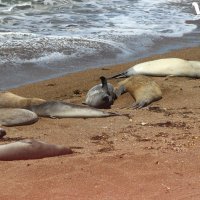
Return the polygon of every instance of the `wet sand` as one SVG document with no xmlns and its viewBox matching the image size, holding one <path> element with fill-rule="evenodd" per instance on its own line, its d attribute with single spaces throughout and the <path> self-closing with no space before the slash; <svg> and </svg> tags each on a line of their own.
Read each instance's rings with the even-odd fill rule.
<svg viewBox="0 0 200 200">
<path fill-rule="evenodd" d="M 40 199 L 99 200 L 165 199 L 200 199 L 199 189 L 200 185 L 199 179 L 200 173 L 200 121 L 199 117 L 200 111 L 200 83 L 199 79 L 179 77 L 154 77 L 153 79 L 161 86 L 163 93 L 163 98 L 159 101 L 153 103 L 147 108 L 136 110 L 128 108 L 134 101 L 129 94 L 125 94 L 118 99 L 109 111 L 113 111 L 130 114 L 131 120 L 123 116 L 97 119 L 52 119 L 42 118 L 36 123 L 32 125 L 5 128 L 8 134 L 4 139 L 0 140 L 0 144 L 27 138 L 33 138 L 51 143 L 64 145 L 73 149 L 75 153 L 71 155 L 35 160 L 4 162 L 0 162 L 1 178 L 0 185 L 1 189 L 0 199 Z M 139 60 L 135 62 L 89 70 L 71 74 L 62 77 L 27 85 L 9 90 L 21 96 L 43 98 L 47 100 L 61 100 L 68 102 L 80 104 L 84 101 L 86 93 L 93 85 L 98 84 L 100 75 L 110 76 L 126 69 L 137 63 L 159 58 L 176 57 L 192 60 L 200 60 L 200 47 L 176 51 Z M 118 80 L 113 80 L 110 82 L 116 85 Z"/>
</svg>

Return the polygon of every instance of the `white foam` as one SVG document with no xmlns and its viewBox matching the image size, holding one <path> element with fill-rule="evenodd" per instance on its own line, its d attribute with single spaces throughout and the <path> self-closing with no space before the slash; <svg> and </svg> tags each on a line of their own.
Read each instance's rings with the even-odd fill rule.
<svg viewBox="0 0 200 200">
<path fill-rule="evenodd" d="M 11 62 L 12 55 L 15 62 L 17 56 L 22 57 L 26 52 L 20 52 L 24 49 L 28 49 L 30 56 L 26 60 L 46 62 L 48 55 L 56 60 L 56 52 L 62 52 L 66 48 L 72 49 L 71 53 L 63 56 L 72 57 L 86 55 L 95 55 L 98 49 L 107 48 L 112 48 L 127 54 L 133 53 L 136 47 L 144 48 L 153 45 L 153 40 L 159 39 L 164 36 L 167 37 L 180 37 L 196 28 L 196 26 L 191 24 L 185 24 L 185 20 L 192 20 L 197 16 L 182 11 L 181 5 L 168 4 L 171 2 L 181 3 L 179 0 L 127 0 L 84 0 L 80 1 L 68 0 L 61 0 L 57 1 L 53 0 L 31 0 L 24 4 L 18 3 L 8 5 L 8 10 L 13 11 L 12 15 L 1 15 L 1 30 L 5 32 L 0 32 L 0 46 L 4 48 L 16 48 L 21 50 L 7 56 Z M 33 7 L 30 11 L 18 10 L 12 8 L 22 5 L 31 5 L 34 3 Z M 46 6 L 44 11 L 42 6 L 34 6 L 38 3 Z M 58 54 L 58 58 L 63 59 L 62 55 Z M 1 55 L 1 63 L 3 59 Z M 79 44 L 78 40 L 82 41 Z M 180 1 L 185 2 L 185 0 Z"/>
<path fill-rule="evenodd" d="M 70 0 L 64 1 L 44 0 L 42 4 L 51 5 L 56 4 L 55 8 L 52 7 L 49 16 L 40 16 L 38 19 L 37 15 L 26 16 L 26 20 L 30 22 L 30 31 L 28 24 L 21 20 L 21 25 L 19 20 L 17 21 L 23 29 L 24 24 L 28 28 L 29 32 L 32 32 L 32 26 L 37 33 L 44 34 L 65 35 L 64 34 L 86 37 L 91 35 L 95 37 L 99 35 L 117 34 L 118 35 L 122 34 L 133 35 L 147 34 L 167 36 L 171 37 L 174 36 L 181 36 L 185 33 L 192 31 L 195 27 L 194 25 L 185 26 L 185 20 L 189 20 L 193 16 L 190 14 L 184 13 L 180 7 L 173 6 L 169 7 L 166 3 L 172 2 L 181 2 L 176 0 L 142 0 L 131 2 L 127 0 L 116 1 L 114 0 L 106 1 L 108 0 L 100 0 L 74 1 Z M 58 23 L 54 25 L 52 23 L 55 19 L 64 23 Z M 63 12 L 57 13 L 57 9 L 63 10 Z M 166 31 L 166 26 L 170 30 Z M 11 11 L 14 8 L 10 8 Z M 180 1 L 185 2 L 184 0 Z M 15 5 L 11 7 L 17 6 Z M 76 26 L 72 25 L 76 24 Z"/>
<path fill-rule="evenodd" d="M 56 52 L 52 52 L 54 53 L 48 53 L 47 55 L 47 53 L 43 55 L 40 56 L 42 57 L 29 59 L 28 60 L 26 59 L 19 59 L 19 58 L 16 60 L 14 61 L 19 64 L 22 63 L 30 63 L 43 64 L 47 64 L 59 61 L 61 61 L 67 58 L 67 56 L 62 53 Z"/>
</svg>

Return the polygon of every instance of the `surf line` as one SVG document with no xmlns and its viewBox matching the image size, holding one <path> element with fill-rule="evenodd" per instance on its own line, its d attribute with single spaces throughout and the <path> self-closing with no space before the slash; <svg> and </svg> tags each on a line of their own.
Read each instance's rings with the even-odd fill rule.
<svg viewBox="0 0 200 200">
<path fill-rule="evenodd" d="M 192 5 L 195 9 L 197 15 L 200 15 L 200 11 L 199 4 L 197 2 L 193 2 Z"/>
</svg>

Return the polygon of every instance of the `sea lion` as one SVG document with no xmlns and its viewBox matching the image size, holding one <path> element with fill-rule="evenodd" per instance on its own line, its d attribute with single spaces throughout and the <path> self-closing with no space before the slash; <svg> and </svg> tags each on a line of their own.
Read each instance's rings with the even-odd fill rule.
<svg viewBox="0 0 200 200">
<path fill-rule="evenodd" d="M 115 89 L 117 96 L 119 96 L 124 93 L 127 92 L 129 92 L 136 102 L 135 103 L 133 106 L 133 108 L 141 108 L 150 104 L 151 102 L 156 101 L 162 98 L 162 93 L 160 88 L 159 85 L 150 78 L 142 75 L 136 75 L 131 77 L 130 77 L 118 83 L 118 85 L 116 89 Z"/>
<path fill-rule="evenodd" d="M 31 124 L 37 121 L 38 119 L 38 115 L 28 110 L 16 108 L 0 108 L 0 125 L 7 126 L 25 125 Z"/>
<path fill-rule="evenodd" d="M 100 78 L 101 80 L 101 84 L 99 84 L 91 88 L 88 92 L 86 96 L 86 99 L 85 104 L 87 104 L 89 106 L 97 108 L 110 108 L 110 107 L 113 103 L 116 98 L 116 96 L 114 92 L 114 88 L 111 83 L 107 83 L 107 81 L 105 77 L 101 76 Z"/>
<path fill-rule="evenodd" d="M 47 102 L 43 99 L 35 98 L 28 98 L 22 97 L 18 95 L 14 94 L 10 92 L 5 91 L 1 91 L 0 94 L 0 108 L 24 108 L 28 106 L 41 104 L 42 103 Z"/>
<path fill-rule="evenodd" d="M 49 101 L 51 102 L 46 102 L 42 104 L 38 105 L 30 106 L 26 108 L 37 114 L 38 116 L 56 118 L 96 118 L 103 117 L 116 116 L 120 116 L 124 114 L 120 114 L 111 112 L 107 112 L 103 111 L 93 108 L 86 106 L 72 104 L 58 101 Z"/>
<path fill-rule="evenodd" d="M 6 135 L 6 131 L 2 128 L 0 128 L 0 139 L 4 137 Z"/>
<path fill-rule="evenodd" d="M 2 145 L 0 145 L 0 160 L 3 161 L 21 160 L 36 159 L 41 159 L 41 158 L 57 156 L 69 154 L 73 153 L 71 149 L 65 147 L 60 145 L 49 144 L 39 141 L 31 139 L 25 139 L 27 140 L 22 140 L 20 141 Z"/>
<path fill-rule="evenodd" d="M 200 78 L 200 61 L 189 61 L 178 58 L 167 58 L 163 59 L 160 59 L 146 62 L 138 64 L 135 65 L 124 72 L 121 73 L 113 76 L 108 79 L 114 78 L 131 77 L 129 76 L 140 74 L 152 76 L 180 76 L 189 77 Z"/>
</svg>

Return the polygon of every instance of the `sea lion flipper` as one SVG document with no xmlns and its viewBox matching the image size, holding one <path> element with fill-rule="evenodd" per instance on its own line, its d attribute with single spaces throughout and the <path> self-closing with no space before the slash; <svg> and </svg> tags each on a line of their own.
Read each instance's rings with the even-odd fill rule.
<svg viewBox="0 0 200 200">
<path fill-rule="evenodd" d="M 107 79 L 103 76 L 101 76 L 100 79 L 101 79 L 102 87 L 107 94 L 110 95 L 109 89 L 108 88 Z"/>
<path fill-rule="evenodd" d="M 137 104 L 139 103 L 136 103 L 132 105 L 133 110 L 134 109 L 137 109 L 139 105 Z"/>
<path fill-rule="evenodd" d="M 132 108 L 135 109 L 139 109 L 144 107 L 148 105 L 150 104 L 148 103 L 150 103 L 148 99 L 145 99 L 141 101 L 134 104 L 133 104 Z"/>
<path fill-rule="evenodd" d="M 120 73 L 115 75 L 108 78 L 107 79 L 109 80 L 114 78 L 118 79 L 119 78 L 124 78 L 128 77 L 127 71 Z"/>
</svg>

